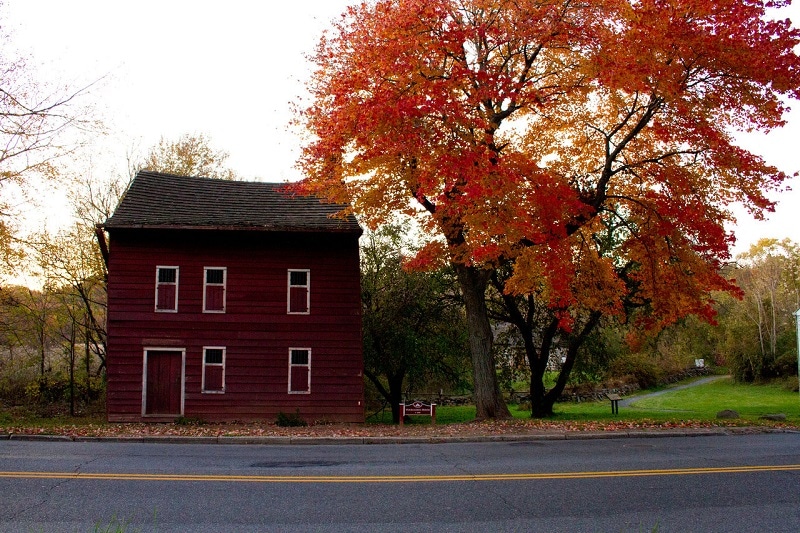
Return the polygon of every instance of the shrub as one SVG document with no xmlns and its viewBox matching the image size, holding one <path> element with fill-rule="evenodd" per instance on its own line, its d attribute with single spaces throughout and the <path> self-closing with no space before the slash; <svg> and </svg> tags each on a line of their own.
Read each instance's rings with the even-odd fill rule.
<svg viewBox="0 0 800 533">
<path fill-rule="evenodd" d="M 781 385 L 783 389 L 792 392 L 800 392 L 800 380 L 797 375 L 782 378 Z"/>
<path fill-rule="evenodd" d="M 17 376 L 5 376 L 0 378 L 0 399 L 11 405 L 19 405 L 25 403 L 27 396 L 26 387 L 28 383 L 28 380 L 18 379 Z"/>
<path fill-rule="evenodd" d="M 798 369 L 798 360 L 794 353 L 785 353 L 777 358 L 772 365 L 772 371 L 775 376 L 780 377 L 797 377 Z"/>
<path fill-rule="evenodd" d="M 173 422 L 177 425 L 188 426 L 194 426 L 203 425 L 204 421 L 200 418 L 180 416 Z"/>
<path fill-rule="evenodd" d="M 276 425 L 282 427 L 300 427 L 308 425 L 306 421 L 302 418 L 298 408 L 294 414 L 287 414 L 280 411 L 277 416 Z"/>
<path fill-rule="evenodd" d="M 652 388 L 658 386 L 664 377 L 666 372 L 652 359 L 642 354 L 626 354 L 615 359 L 611 364 L 609 368 L 609 372 L 612 377 L 623 378 L 626 376 L 632 376 L 638 384 L 640 388 L 645 389 Z"/>
<path fill-rule="evenodd" d="M 57 403 L 69 400 L 70 396 L 70 385 L 68 377 L 58 373 L 40 376 L 28 383 L 25 389 L 25 396 L 30 403 L 43 405 Z M 105 385 L 101 377 L 91 377 L 90 394 L 87 394 L 85 378 L 74 382 L 72 390 L 77 401 L 87 400 L 91 402 L 100 399 L 103 394 Z"/>
<path fill-rule="evenodd" d="M 47 374 L 43 376 L 40 376 L 26 387 L 26 394 L 30 401 L 35 403 L 46 404 L 53 403 L 63 399 L 68 388 L 68 382 L 59 376 Z"/>
</svg>

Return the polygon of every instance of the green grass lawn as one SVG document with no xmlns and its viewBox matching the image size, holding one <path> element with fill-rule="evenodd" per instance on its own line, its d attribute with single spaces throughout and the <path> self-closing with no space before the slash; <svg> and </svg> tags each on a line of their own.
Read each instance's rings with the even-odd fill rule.
<svg viewBox="0 0 800 533">
<path fill-rule="evenodd" d="M 590 402 L 559 402 L 554 406 L 555 415 L 553 420 L 588 422 L 638 421 L 671 422 L 691 421 L 708 422 L 716 420 L 716 414 L 725 409 L 736 410 L 740 415 L 739 423 L 760 423 L 759 417 L 767 414 L 784 413 L 789 423 L 800 424 L 800 394 L 789 391 L 779 385 L 768 384 L 764 385 L 737 384 L 728 378 L 682 390 L 670 391 L 668 387 L 663 395 L 636 401 L 629 407 L 621 407 L 618 415 L 612 415 L 610 401 Z M 467 422 L 475 419 L 475 406 L 437 406 L 437 424 Z M 530 412 L 515 405 L 509 405 L 514 418 L 526 419 L 530 417 Z M 411 423 L 428 424 L 431 420 L 426 417 L 413 417 Z M 390 419 L 388 415 L 367 421 L 375 423 L 389 423 Z M 653 391 L 642 391 L 635 396 L 641 396 Z"/>
<path fill-rule="evenodd" d="M 630 406 L 620 408 L 619 415 L 611 415 L 610 401 L 575 403 L 571 402 L 557 403 L 555 407 L 556 419 L 568 420 L 599 421 L 625 420 L 682 421 L 694 420 L 699 421 L 709 421 L 716 420 L 716 413 L 726 409 L 736 410 L 740 415 L 743 422 L 757 422 L 760 416 L 768 414 L 785 413 L 789 422 L 800 423 L 800 394 L 787 390 L 779 385 L 768 384 L 764 385 L 738 384 L 727 378 L 721 380 L 685 389 L 673 391 L 666 390 L 663 395 L 633 401 Z M 516 412 L 514 416 L 527 416 L 527 412 Z M 643 391 L 636 396 L 641 396 L 652 391 Z"/>
<path fill-rule="evenodd" d="M 800 412 L 800 394 L 786 390 L 778 385 L 764 385 L 736 384 L 730 379 L 724 379 L 699 386 L 667 393 L 657 396 L 636 401 L 628 408 L 634 411 L 671 411 L 689 416 L 714 417 L 716 413 L 724 409 L 731 409 L 737 411 L 744 417 L 756 417 L 773 413 L 780 413 L 797 417 Z"/>
<path fill-rule="evenodd" d="M 437 424 L 447 424 L 467 422 L 475 419 L 476 413 L 476 409 L 474 405 L 458 406 L 437 406 L 436 410 L 437 416 Z M 391 424 L 391 412 L 388 408 L 383 411 L 371 416 L 367 420 L 367 424 Z M 431 418 L 427 416 L 415 416 L 411 418 L 411 423 L 418 424 L 430 424 Z"/>
</svg>

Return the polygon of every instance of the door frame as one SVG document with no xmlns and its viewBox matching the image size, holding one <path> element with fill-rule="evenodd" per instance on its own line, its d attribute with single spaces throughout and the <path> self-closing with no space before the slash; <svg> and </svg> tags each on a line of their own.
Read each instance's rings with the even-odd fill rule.
<svg viewBox="0 0 800 533">
<path fill-rule="evenodd" d="M 186 348 L 172 347 L 143 347 L 142 397 L 141 416 L 149 418 L 171 418 L 175 416 L 184 416 L 185 392 L 185 376 Z M 147 406 L 147 381 L 148 371 L 147 367 L 148 351 L 181 352 L 181 373 L 180 396 L 180 413 L 171 414 L 146 414 Z"/>
</svg>

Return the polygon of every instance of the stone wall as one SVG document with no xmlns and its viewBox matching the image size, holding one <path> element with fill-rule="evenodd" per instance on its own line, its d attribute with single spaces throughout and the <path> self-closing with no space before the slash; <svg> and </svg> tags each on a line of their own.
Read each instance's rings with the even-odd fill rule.
<svg viewBox="0 0 800 533">
<path fill-rule="evenodd" d="M 640 390 L 639 385 L 632 379 L 622 379 L 596 384 L 589 384 L 567 385 L 558 401 L 566 402 L 605 401 L 608 394 L 618 394 L 624 397 Z M 407 402 L 409 403 L 415 400 L 449 406 L 470 405 L 474 403 L 471 395 L 447 395 L 440 393 L 420 393 L 408 397 Z M 660 381 L 659 386 L 664 386 L 693 377 L 703 376 L 711 374 L 709 368 L 690 368 L 680 372 L 672 374 Z M 511 404 L 528 403 L 530 395 L 526 392 L 515 391 L 505 394 L 506 401 Z"/>
</svg>

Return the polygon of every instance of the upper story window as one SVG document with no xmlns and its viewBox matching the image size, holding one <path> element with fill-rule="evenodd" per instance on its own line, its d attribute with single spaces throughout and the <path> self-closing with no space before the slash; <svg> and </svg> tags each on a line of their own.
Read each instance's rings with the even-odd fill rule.
<svg viewBox="0 0 800 533">
<path fill-rule="evenodd" d="M 288 283 L 287 312 L 290 314 L 309 314 L 310 310 L 310 270 L 288 270 Z"/>
<path fill-rule="evenodd" d="M 177 312 L 178 308 L 178 292 L 179 270 L 178 266 L 156 266 L 155 312 Z"/>
<path fill-rule="evenodd" d="M 203 312 L 210 313 L 224 313 L 226 306 L 226 291 L 227 269 L 222 267 L 204 267 L 204 274 Z"/>
</svg>

